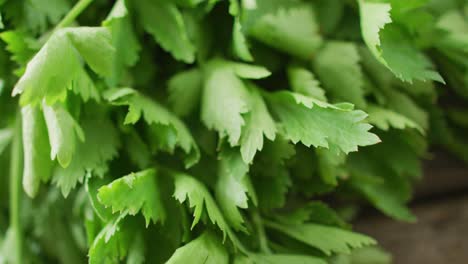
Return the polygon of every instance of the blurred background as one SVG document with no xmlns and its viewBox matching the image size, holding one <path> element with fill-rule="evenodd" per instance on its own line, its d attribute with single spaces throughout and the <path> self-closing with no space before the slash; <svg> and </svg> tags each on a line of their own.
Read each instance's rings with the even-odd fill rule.
<svg viewBox="0 0 468 264">
<path fill-rule="evenodd" d="M 433 151 L 431 159 L 425 161 L 424 168 L 424 176 L 417 186 L 414 199 L 410 205 L 412 211 L 418 218 L 416 223 L 406 223 L 393 220 L 370 208 L 363 210 L 353 225 L 356 230 L 370 235 L 376 238 L 381 246 L 393 255 L 393 263 L 400 264 L 411 264 L 415 263 L 434 264 L 447 263 L 456 264 L 468 263 L 468 166 L 457 158 L 443 151 Z"/>
</svg>

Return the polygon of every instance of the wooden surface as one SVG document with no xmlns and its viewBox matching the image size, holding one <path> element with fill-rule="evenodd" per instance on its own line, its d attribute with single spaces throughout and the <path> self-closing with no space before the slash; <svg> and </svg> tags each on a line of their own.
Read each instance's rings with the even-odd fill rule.
<svg viewBox="0 0 468 264">
<path fill-rule="evenodd" d="M 418 222 L 413 224 L 399 222 L 385 217 L 378 213 L 367 213 L 357 220 L 354 226 L 356 230 L 372 236 L 377 239 L 382 247 L 392 253 L 394 259 L 393 263 L 400 264 L 446 264 L 468 264 L 468 167 L 452 158 L 447 156 L 439 156 L 434 160 L 426 163 L 424 181 L 417 186 L 416 197 L 411 206 L 413 212 L 418 218 Z"/>
</svg>

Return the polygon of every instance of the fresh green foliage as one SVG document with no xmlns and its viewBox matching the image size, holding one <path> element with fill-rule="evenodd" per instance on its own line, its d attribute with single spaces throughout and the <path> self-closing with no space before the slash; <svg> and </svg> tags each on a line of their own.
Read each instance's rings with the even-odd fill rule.
<svg viewBox="0 0 468 264">
<path fill-rule="evenodd" d="M 468 162 L 468 123 L 466 101 L 468 96 L 468 4 L 462 0 L 401 1 L 393 0 L 119 0 L 115 1 L 69 0 L 0 0 L 0 169 L 0 263 L 135 263 L 213 263 L 260 264 L 390 263 L 391 259 L 372 238 L 352 231 L 343 212 L 362 204 L 370 204 L 387 216 L 404 221 L 417 220 L 406 205 L 412 196 L 412 184 L 422 176 L 421 160 L 431 145 L 440 145 Z"/>
</svg>

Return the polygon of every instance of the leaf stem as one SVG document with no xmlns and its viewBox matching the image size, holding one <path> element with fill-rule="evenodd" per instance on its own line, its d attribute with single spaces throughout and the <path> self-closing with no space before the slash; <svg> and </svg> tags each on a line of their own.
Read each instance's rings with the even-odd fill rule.
<svg viewBox="0 0 468 264">
<path fill-rule="evenodd" d="M 69 26 L 82 12 L 93 0 L 79 0 L 75 5 L 67 14 L 57 25 L 54 30 L 55 31 L 61 28 L 63 28 Z"/>
<path fill-rule="evenodd" d="M 258 211 L 258 210 L 255 209 L 252 213 L 252 218 L 253 222 L 256 227 L 258 234 L 260 249 L 263 253 L 269 254 L 273 253 L 272 252 L 268 245 L 268 241 L 263 223 L 263 221 Z"/>
<path fill-rule="evenodd" d="M 22 252 L 23 246 L 22 229 L 20 217 L 21 203 L 22 186 L 21 182 L 22 178 L 21 171 L 22 163 L 21 120 L 21 116 L 18 111 L 16 116 L 15 125 L 12 146 L 11 144 L 10 177 L 10 226 L 14 234 L 14 238 L 15 256 L 16 263 L 24 263 L 22 260 Z"/>
</svg>

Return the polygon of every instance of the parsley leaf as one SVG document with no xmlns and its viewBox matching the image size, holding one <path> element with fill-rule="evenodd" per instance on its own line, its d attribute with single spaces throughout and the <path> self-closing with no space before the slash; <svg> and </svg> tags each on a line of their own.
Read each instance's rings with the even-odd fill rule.
<svg viewBox="0 0 468 264">
<path fill-rule="evenodd" d="M 64 196 L 68 196 L 69 192 L 75 187 L 78 182 L 82 183 L 85 177 L 95 176 L 102 177 L 107 173 L 108 169 L 107 163 L 118 155 L 118 149 L 120 145 L 119 137 L 116 129 L 113 125 L 110 120 L 99 118 L 89 118 L 82 121 L 82 126 L 86 140 L 77 144 L 74 157 L 69 166 L 65 168 L 57 166 L 53 173 L 53 180 L 61 189 Z"/>
<path fill-rule="evenodd" d="M 154 169 L 148 169 L 122 177 L 100 188 L 97 196 L 100 202 L 107 207 L 107 206 L 112 207 L 113 213 L 117 212 L 121 213 L 126 212 L 131 215 L 134 215 L 141 211 L 145 218 L 147 227 L 152 220 L 154 224 L 159 221 L 164 222 L 166 214 L 161 198 L 157 176 L 157 171 Z"/>
<path fill-rule="evenodd" d="M 173 173 L 175 184 L 174 198 L 181 203 L 184 203 L 188 199 L 189 207 L 194 209 L 193 215 L 194 219 L 192 224 L 192 228 L 199 222 L 205 209 L 208 217 L 212 223 L 218 226 L 224 235 L 231 233 L 229 226 L 224 218 L 215 201 L 205 186 L 200 182 L 191 176 L 178 172 Z"/>
<path fill-rule="evenodd" d="M 220 138 L 227 136 L 231 146 L 238 145 L 241 134 L 242 127 L 246 124 L 242 115 L 250 111 L 249 106 L 249 93 L 244 83 L 241 78 L 256 79 L 265 77 L 270 73 L 262 67 L 236 63 L 231 62 L 219 59 L 211 60 L 205 67 L 204 86 L 202 97 L 201 119 L 209 129 L 214 129 L 218 131 Z M 218 99 L 223 97 L 223 101 Z"/>
<path fill-rule="evenodd" d="M 145 96 L 130 88 L 123 88 L 121 89 L 115 89 L 107 91 L 106 96 L 107 100 L 116 105 L 128 105 L 129 109 L 124 122 L 126 124 L 135 124 L 142 117 L 148 125 L 152 125 L 158 128 L 155 132 L 156 134 L 154 139 L 160 148 L 169 152 L 173 152 L 176 144 L 188 155 L 185 159 L 185 164 L 188 168 L 198 162 L 200 155 L 198 147 L 184 123 L 168 110 L 157 102 Z M 172 138 L 176 140 L 169 143 L 164 139 Z"/>
<path fill-rule="evenodd" d="M 355 233 L 345 230 L 333 227 L 310 223 L 295 225 L 280 224 L 273 222 L 267 222 L 267 226 L 294 238 L 320 250 L 327 255 L 331 255 L 333 253 L 350 253 L 351 249 L 376 244 L 375 240 L 367 236 Z"/>
<path fill-rule="evenodd" d="M 218 180 L 216 186 L 216 197 L 225 216 L 230 225 L 237 230 L 247 231 L 243 225 L 244 221 L 243 218 L 238 208 L 242 208 L 244 209 L 248 208 L 248 193 L 252 199 L 255 204 L 257 199 L 247 174 L 249 169 L 248 165 L 243 161 L 241 156 L 237 149 L 223 151 L 220 156 L 220 162 L 218 171 Z"/>
<path fill-rule="evenodd" d="M 78 140 L 83 141 L 85 140 L 83 130 L 67 110 L 62 105 L 58 104 L 51 106 L 44 103 L 42 106 L 49 137 L 50 146 L 51 146 L 50 158 L 53 160 L 57 159 L 60 165 L 65 168 L 69 166 L 76 149 L 76 147 Z"/>
<path fill-rule="evenodd" d="M 360 0 L 359 4 L 361 19 L 362 36 L 367 45 L 374 55 L 379 61 L 385 65 L 399 78 L 404 81 L 412 82 L 414 80 L 435 80 L 443 83 L 444 81 L 440 75 L 436 71 L 432 70 L 432 66 L 428 58 L 416 48 L 404 31 L 400 27 L 394 23 L 391 16 L 392 4 L 384 2 L 375 2 L 368 0 Z"/>
<path fill-rule="evenodd" d="M 283 91 L 285 92 L 277 92 L 269 95 L 268 100 L 272 109 L 278 118 L 285 137 L 294 143 L 301 142 L 306 146 L 325 147 L 335 147 L 346 154 L 352 151 L 357 151 L 357 146 L 365 146 L 375 144 L 380 141 L 376 135 L 368 132 L 371 126 L 361 122 L 367 116 L 364 112 L 357 110 L 353 110 L 349 106 L 337 105 L 331 105 L 299 94 Z"/>
<path fill-rule="evenodd" d="M 194 62 L 195 56 L 195 47 L 189 38 L 186 26 L 181 12 L 173 2 L 169 1 L 140 0 L 132 2 L 138 12 L 138 16 L 142 25 L 166 51 L 170 52 L 174 57 L 187 63 L 191 63 Z"/>
<path fill-rule="evenodd" d="M 228 254 L 226 250 L 219 239 L 211 232 L 207 231 L 194 240 L 190 242 L 182 247 L 177 249 L 171 257 L 166 263 L 169 264 L 197 263 L 216 264 L 229 264 L 229 258 Z"/>
<path fill-rule="evenodd" d="M 38 192 L 41 181 L 45 182 L 51 177 L 52 165 L 53 165 L 49 157 L 51 152 L 47 130 L 43 114 L 38 107 L 26 106 L 21 109 L 22 117 L 24 165 L 23 174 L 23 187 L 25 191 L 30 197 L 34 197 Z"/>
<path fill-rule="evenodd" d="M 114 49 L 111 44 L 111 35 L 107 29 L 99 27 L 80 27 L 76 28 L 66 28 L 55 32 L 41 49 L 32 59 L 27 65 L 25 72 L 16 85 L 13 91 L 13 95 L 22 94 L 21 99 L 21 105 L 31 104 L 35 104 L 45 99 L 50 106 L 58 100 L 62 100 L 66 95 L 66 90 L 71 89 L 74 82 L 82 82 L 83 78 L 90 78 L 82 76 L 86 74 L 81 65 L 80 59 L 83 58 L 94 72 L 104 76 L 111 73 L 114 54 Z"/>
</svg>

